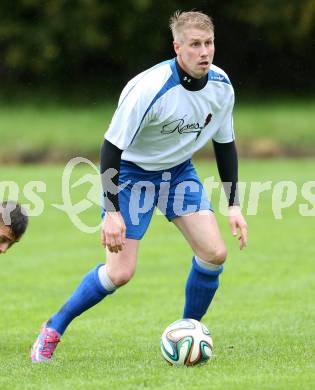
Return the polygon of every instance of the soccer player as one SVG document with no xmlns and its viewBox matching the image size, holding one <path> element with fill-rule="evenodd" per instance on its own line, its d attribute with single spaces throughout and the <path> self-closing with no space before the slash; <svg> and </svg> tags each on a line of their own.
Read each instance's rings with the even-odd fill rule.
<svg viewBox="0 0 315 390">
<path fill-rule="evenodd" d="M 0 254 L 4 253 L 15 243 L 19 241 L 22 236 L 25 232 L 28 224 L 28 218 L 25 212 L 20 205 L 15 202 L 11 201 L 0 202 Z"/>
<path fill-rule="evenodd" d="M 183 317 L 201 320 L 208 308 L 219 285 L 219 276 L 222 271 L 227 252 L 211 205 L 191 161 L 191 156 L 212 138 L 219 173 L 226 190 L 229 206 L 229 220 L 232 234 L 238 237 L 241 249 L 247 245 L 247 227 L 240 210 L 237 193 L 238 167 L 232 116 L 234 101 L 233 87 L 226 73 L 212 63 L 214 54 L 214 28 L 211 18 L 200 12 L 175 12 L 170 21 L 176 58 L 161 63 L 139 74 L 130 81 L 122 91 L 117 108 L 105 137 L 101 150 L 101 170 L 104 195 L 104 219 L 101 231 L 102 245 L 107 248 L 107 263 L 98 265 L 86 274 L 80 284 L 63 306 L 42 327 L 39 335 L 31 350 L 32 362 L 42 362 L 50 359 L 62 335 L 72 320 L 99 302 L 129 281 L 135 272 L 139 243 L 146 231 L 156 206 L 163 212 L 168 220 L 173 222 L 189 243 L 193 251 L 192 266 L 187 279 Z"/>
</svg>

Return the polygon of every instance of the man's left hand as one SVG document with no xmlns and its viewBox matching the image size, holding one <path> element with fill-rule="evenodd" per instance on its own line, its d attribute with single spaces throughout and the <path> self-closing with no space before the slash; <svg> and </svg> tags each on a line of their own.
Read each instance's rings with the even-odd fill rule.
<svg viewBox="0 0 315 390">
<path fill-rule="evenodd" d="M 237 236 L 238 234 L 238 229 L 240 234 L 238 238 L 240 242 L 240 249 L 242 250 L 247 244 L 247 224 L 241 212 L 241 210 L 239 206 L 230 206 L 229 209 L 229 223 L 233 236 Z"/>
</svg>

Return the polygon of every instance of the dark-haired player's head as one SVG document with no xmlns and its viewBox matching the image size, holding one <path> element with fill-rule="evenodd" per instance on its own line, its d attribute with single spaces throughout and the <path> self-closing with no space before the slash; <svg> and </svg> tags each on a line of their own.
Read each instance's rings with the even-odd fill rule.
<svg viewBox="0 0 315 390">
<path fill-rule="evenodd" d="M 17 203 L 13 201 L 6 201 L 4 202 L 0 202 L 0 254 L 5 253 L 15 242 L 19 241 L 22 236 L 25 232 L 28 224 L 28 217 L 24 209 Z"/>
</svg>

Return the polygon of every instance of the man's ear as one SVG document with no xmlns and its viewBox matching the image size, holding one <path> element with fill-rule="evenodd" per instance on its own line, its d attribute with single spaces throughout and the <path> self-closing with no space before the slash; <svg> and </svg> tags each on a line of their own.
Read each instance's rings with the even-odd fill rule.
<svg viewBox="0 0 315 390">
<path fill-rule="evenodd" d="M 180 44 L 178 42 L 174 41 L 173 40 L 173 45 L 175 53 L 178 55 L 180 51 Z"/>
</svg>

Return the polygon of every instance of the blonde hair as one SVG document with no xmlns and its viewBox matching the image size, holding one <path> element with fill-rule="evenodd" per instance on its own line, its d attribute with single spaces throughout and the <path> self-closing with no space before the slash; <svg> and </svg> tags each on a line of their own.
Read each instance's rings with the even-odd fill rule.
<svg viewBox="0 0 315 390">
<path fill-rule="evenodd" d="M 192 27 L 198 28 L 202 30 L 210 30 L 214 33 L 214 25 L 212 19 L 207 15 L 199 11 L 193 11 L 183 12 L 178 10 L 170 17 L 169 26 L 171 30 L 174 40 L 178 39 L 178 36 L 182 34 L 183 30 L 187 28 Z"/>
</svg>

